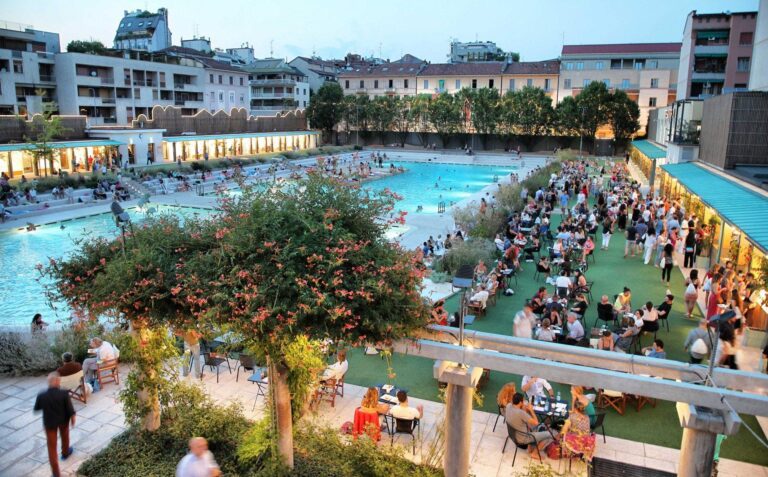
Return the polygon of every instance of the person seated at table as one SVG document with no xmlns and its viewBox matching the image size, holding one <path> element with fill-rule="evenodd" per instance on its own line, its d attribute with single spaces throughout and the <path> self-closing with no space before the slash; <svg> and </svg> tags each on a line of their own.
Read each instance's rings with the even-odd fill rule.
<svg viewBox="0 0 768 477">
<path fill-rule="evenodd" d="M 576 400 L 570 411 L 568 419 L 561 430 L 562 442 L 563 449 L 571 453 L 582 455 L 587 461 L 591 461 L 595 448 L 596 435 L 591 431 L 589 418 L 585 412 L 585 404 L 580 400 Z"/>
<path fill-rule="evenodd" d="M 658 319 L 669 319 L 671 312 L 674 299 L 674 295 L 668 293 L 665 297 L 665 301 L 656 308 Z"/>
<path fill-rule="evenodd" d="M 496 234 L 494 241 L 495 244 L 497 248 L 500 252 L 504 252 L 505 248 L 505 243 L 503 239 L 502 241 L 501 234 Z"/>
<path fill-rule="evenodd" d="M 599 317 L 603 317 L 600 319 L 607 322 L 606 318 L 615 317 L 615 311 L 613 307 L 609 301 L 609 297 L 606 295 L 602 295 L 600 302 L 597 306 L 597 312 Z"/>
<path fill-rule="evenodd" d="M 530 244 L 524 248 L 524 260 L 527 262 L 534 262 L 534 257 L 533 253 L 540 250 L 540 241 L 537 236 L 533 236 Z"/>
<path fill-rule="evenodd" d="M 487 290 L 486 284 L 482 283 L 479 287 L 478 291 L 470 297 L 470 304 L 472 305 L 482 307 L 480 308 L 484 310 L 486 307 L 489 296 L 489 292 Z"/>
<path fill-rule="evenodd" d="M 631 291 L 628 287 L 624 287 L 622 293 L 618 294 L 614 303 L 614 309 L 617 315 L 621 315 L 627 313 L 631 313 Z"/>
<path fill-rule="evenodd" d="M 529 399 L 538 396 L 546 398 L 548 393 L 550 398 L 554 399 L 555 395 L 552 387 L 548 381 L 542 378 L 535 376 L 527 376 L 527 375 L 522 378 L 521 387 L 521 391 L 524 392 Z"/>
<path fill-rule="evenodd" d="M 97 337 L 90 339 L 89 344 L 90 348 L 88 352 L 96 356 L 87 358 L 83 361 L 82 368 L 86 376 L 86 381 L 95 382 L 96 377 L 95 374 L 98 369 L 100 362 L 116 359 L 118 357 L 115 349 L 112 344 Z M 94 391 L 98 390 L 95 387 Z"/>
<path fill-rule="evenodd" d="M 613 334 L 614 346 L 614 351 L 628 353 L 635 338 L 641 331 L 643 324 L 642 320 L 638 317 L 635 321 L 631 321 L 627 329 L 620 335 L 616 333 Z"/>
<path fill-rule="evenodd" d="M 508 404 L 505 410 L 505 421 L 515 432 L 515 442 L 522 445 L 529 444 L 528 450 L 530 457 L 541 460 L 541 452 L 556 438 L 557 434 L 540 428 L 540 424 L 532 405 L 525 400 L 524 396 L 520 393 L 516 393 L 513 397 L 512 402 Z M 534 442 L 538 443 L 538 448 L 534 446 Z M 530 433 L 534 437 L 529 437 Z"/>
<path fill-rule="evenodd" d="M 448 323 L 448 315 L 444 307 L 445 301 L 444 299 L 441 299 L 434 303 L 431 312 L 431 316 L 434 322 L 439 325 L 446 326 Z"/>
<path fill-rule="evenodd" d="M 568 275 L 567 270 L 562 270 L 557 278 L 556 277 L 555 283 L 557 294 L 560 298 L 567 298 L 573 286 L 573 283 Z"/>
<path fill-rule="evenodd" d="M 389 413 L 395 418 L 409 420 L 420 419 L 423 415 L 423 405 L 418 405 L 415 407 L 409 407 L 407 393 L 401 390 L 397 392 L 397 397 L 399 404 L 390 408 Z"/>
<path fill-rule="evenodd" d="M 541 274 L 545 275 L 546 278 L 549 278 L 552 272 L 550 263 L 548 257 L 542 256 L 539 260 L 537 264 L 537 272 Z"/>
<path fill-rule="evenodd" d="M 584 338 L 585 334 L 583 326 L 577 318 L 576 314 L 571 312 L 567 316 L 567 333 L 564 340 L 566 344 L 575 345 L 582 341 Z"/>
<path fill-rule="evenodd" d="M 386 414 L 390 411 L 390 407 L 388 404 L 379 402 L 379 393 L 377 387 L 369 387 L 364 396 L 361 403 L 361 411 L 380 414 Z"/>
<path fill-rule="evenodd" d="M 601 336 L 598 341 L 597 345 L 597 349 L 601 350 L 614 351 L 614 347 L 615 345 L 614 341 L 613 334 L 610 330 L 603 330 Z"/>
<path fill-rule="evenodd" d="M 80 372 L 82 368 L 81 364 L 74 360 L 74 355 L 70 352 L 64 352 L 61 357 L 63 364 L 56 371 L 59 375 L 63 377 L 72 375 Z"/>
<path fill-rule="evenodd" d="M 660 339 L 655 339 L 652 346 L 642 348 L 642 354 L 647 357 L 663 359 L 666 359 L 666 353 L 664 350 L 664 342 Z"/>
<path fill-rule="evenodd" d="M 579 293 L 576 298 L 576 302 L 573 307 L 571 307 L 570 311 L 576 314 L 578 319 L 582 319 L 585 315 L 588 308 L 588 303 L 584 294 L 583 293 Z"/>
<path fill-rule="evenodd" d="M 645 332 L 654 333 L 659 330 L 659 326 L 658 319 L 659 317 L 658 312 L 653 306 L 652 302 L 648 301 L 642 309 L 642 314 L 643 326 L 642 331 Z"/>
<path fill-rule="evenodd" d="M 585 413 L 589 417 L 590 425 L 594 425 L 596 421 L 596 413 L 594 404 L 593 404 L 597 396 L 596 394 L 585 394 L 583 386 L 575 385 L 571 387 L 571 407 L 573 408 L 576 404 L 576 402 L 580 402 L 584 405 Z"/>
<path fill-rule="evenodd" d="M 540 315 L 544 313 L 547 301 L 547 291 L 546 287 L 540 287 L 536 294 L 532 297 L 530 301 L 532 308 L 532 310 L 535 314 Z"/>
<path fill-rule="evenodd" d="M 590 291 L 585 274 L 579 270 L 574 271 L 574 291 L 581 293 L 587 293 Z"/>
<path fill-rule="evenodd" d="M 486 275 L 487 275 L 487 268 L 483 260 L 479 260 L 474 270 L 474 276 L 476 281 L 482 281 L 484 280 Z"/>
<path fill-rule="evenodd" d="M 510 382 L 503 385 L 503 386 L 497 395 L 497 403 L 500 408 L 505 409 L 507 405 L 511 403 L 516 392 L 516 385 L 514 382 Z"/>
<path fill-rule="evenodd" d="M 555 258 L 562 258 L 564 254 L 565 250 L 565 245 L 564 247 L 563 239 L 558 239 L 555 243 L 552 248 L 552 256 Z"/>
<path fill-rule="evenodd" d="M 540 327 L 536 336 L 537 340 L 549 342 L 556 342 L 556 335 L 554 331 L 550 328 L 551 322 L 549 318 L 543 319 Z"/>
<path fill-rule="evenodd" d="M 343 378 L 347 371 L 349 366 L 349 364 L 346 358 L 346 351 L 342 349 L 337 352 L 337 361 L 326 368 L 321 377 L 321 383 L 325 383 L 332 380 L 335 382 Z"/>
</svg>

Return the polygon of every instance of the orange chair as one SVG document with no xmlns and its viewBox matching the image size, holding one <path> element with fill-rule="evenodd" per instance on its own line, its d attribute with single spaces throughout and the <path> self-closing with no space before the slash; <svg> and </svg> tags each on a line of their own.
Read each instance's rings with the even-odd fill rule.
<svg viewBox="0 0 768 477">
<path fill-rule="evenodd" d="M 112 382 L 119 385 L 119 378 L 118 359 L 113 359 L 111 360 L 106 360 L 98 364 L 98 368 L 96 372 L 96 376 L 101 389 L 105 383 Z"/>
</svg>

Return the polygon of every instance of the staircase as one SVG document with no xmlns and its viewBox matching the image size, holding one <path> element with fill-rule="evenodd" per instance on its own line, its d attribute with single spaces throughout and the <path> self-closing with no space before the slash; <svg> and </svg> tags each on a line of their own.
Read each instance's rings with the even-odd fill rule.
<svg viewBox="0 0 768 477">
<path fill-rule="evenodd" d="M 123 186 L 130 192 L 131 196 L 135 198 L 139 198 L 148 195 L 152 195 L 152 191 L 140 183 L 132 179 L 130 179 L 123 177 L 122 182 Z"/>
</svg>

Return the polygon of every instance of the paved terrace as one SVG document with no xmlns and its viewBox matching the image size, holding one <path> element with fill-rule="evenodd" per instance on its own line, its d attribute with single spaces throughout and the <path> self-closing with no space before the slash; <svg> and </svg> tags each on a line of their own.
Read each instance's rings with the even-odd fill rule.
<svg viewBox="0 0 768 477">
<path fill-rule="evenodd" d="M 32 412 L 35 395 L 46 388 L 45 377 L 1 378 L 0 381 L 0 463 L 0 476 L 49 477 L 50 470 L 40 415 Z M 108 444 L 110 440 L 126 429 L 121 403 L 116 399 L 120 387 L 114 384 L 106 384 L 102 391 L 93 394 L 86 405 L 75 401 L 77 424 L 71 431 L 71 439 L 76 453 L 62 465 L 62 476 L 75 476 L 79 465 Z M 514 445 L 509 444 L 505 453 L 501 452 L 506 435 L 506 429 L 501 419 L 494 433 L 495 414 L 481 411 L 472 411 L 471 472 L 478 477 L 507 477 L 525 469 L 530 461 L 525 451 L 519 451 L 513 468 Z M 669 472 L 676 472 L 679 450 L 607 436 L 605 444 L 599 436 L 596 456 Z M 244 379 L 236 382 L 234 373 L 227 373 L 226 365 L 221 366 L 220 383 L 216 383 L 216 375 L 206 370 L 202 383 L 208 393 L 221 403 L 240 402 L 247 416 L 254 419 L 261 417 L 264 409 L 264 399 L 259 398 L 255 406 L 256 386 Z M 355 408 L 359 405 L 366 388 L 347 384 L 344 398 L 338 397 L 334 407 L 324 401 L 316 414 L 309 414 L 306 419 L 338 429 L 344 422 L 353 420 Z M 418 462 L 429 441 L 435 437 L 435 426 L 445 407 L 440 403 L 412 398 L 411 405 L 423 404 L 425 411 L 422 427 L 422 435 L 414 458 L 411 454 L 409 437 L 398 436 L 394 444 L 404 446 L 406 456 Z M 768 468 L 731 460 L 722 459 L 719 468 L 721 477 L 768 477 Z M 546 458 L 543 460 L 561 473 L 567 471 L 567 460 L 555 461 Z M 586 475 L 586 465 L 574 460 L 572 472 L 577 475 Z M 121 366 L 121 377 L 126 378 L 128 367 Z M 389 445 L 389 438 L 385 435 L 379 445 Z"/>
</svg>

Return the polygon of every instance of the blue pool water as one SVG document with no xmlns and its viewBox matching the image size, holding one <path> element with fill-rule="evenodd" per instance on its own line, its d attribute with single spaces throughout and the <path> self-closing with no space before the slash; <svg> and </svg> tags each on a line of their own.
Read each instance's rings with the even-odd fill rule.
<svg viewBox="0 0 768 477">
<path fill-rule="evenodd" d="M 423 206 L 423 211 L 418 213 L 437 213 L 438 203 L 442 201 L 448 207 L 467 198 L 498 179 L 518 170 L 518 166 L 480 166 L 428 163 L 394 162 L 395 167 L 400 166 L 405 168 L 406 172 L 382 178 L 366 183 L 363 187 L 379 190 L 389 189 L 395 192 L 403 198 L 396 205 L 397 209 L 406 211 L 410 214 L 416 213 L 418 206 Z"/>
<path fill-rule="evenodd" d="M 54 324 L 57 319 L 66 319 L 69 315 L 69 309 L 59 307 L 58 316 L 49 308 L 43 295 L 43 286 L 36 280 L 41 276 L 34 266 L 39 263 L 46 265 L 50 257 L 59 259 L 72 252 L 78 239 L 102 236 L 116 236 L 118 232 L 111 214 L 105 213 L 92 216 L 44 225 L 33 232 L 15 230 L 6 232 L 0 232 L 0 326 L 17 325 L 29 325 L 34 314 L 40 312 L 48 324 Z M 196 214 L 210 214 L 209 210 L 186 207 L 180 207 L 149 204 L 159 213 L 170 213 L 184 217 Z M 141 209 L 133 208 L 127 210 L 135 223 L 142 221 L 146 214 Z"/>
</svg>

